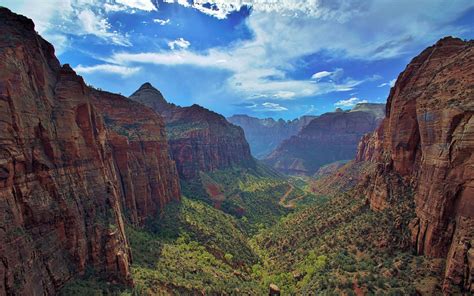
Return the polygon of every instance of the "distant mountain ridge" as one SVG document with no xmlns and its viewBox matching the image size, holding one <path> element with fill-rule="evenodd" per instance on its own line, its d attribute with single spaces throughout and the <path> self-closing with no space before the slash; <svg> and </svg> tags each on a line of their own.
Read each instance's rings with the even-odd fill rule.
<svg viewBox="0 0 474 296">
<path fill-rule="evenodd" d="M 188 107 L 181 107 L 166 101 L 161 92 L 149 83 L 145 83 L 128 98 L 152 108 L 164 118 L 172 156 L 176 163 L 179 174 L 182 179 L 188 180 L 198 177 L 200 171 L 209 172 L 237 165 L 251 166 L 255 164 L 250 152 L 249 146 L 245 139 L 243 129 L 230 123 L 221 115 L 196 104 Z"/>
<path fill-rule="evenodd" d="M 287 140 L 283 141 L 264 161 L 271 166 L 283 173 L 292 174 L 312 175 L 322 166 L 337 161 L 346 160 L 354 158 L 359 140 L 367 133 L 373 131 L 379 124 L 383 118 L 385 113 L 385 104 L 362 103 L 356 105 L 352 110 L 344 111 L 339 109 L 334 112 L 325 113 L 314 119 L 308 124 L 296 135 Z"/>
<path fill-rule="evenodd" d="M 298 118 L 290 121 L 286 121 L 282 119 L 276 120 L 272 118 L 268 118 L 262 119 L 242 114 L 238 114 L 227 118 L 228 121 L 243 128 L 246 138 L 249 143 L 252 154 L 257 158 L 262 159 L 272 152 L 280 143 L 296 134 L 313 119 L 317 117 L 309 115 Z"/>
</svg>

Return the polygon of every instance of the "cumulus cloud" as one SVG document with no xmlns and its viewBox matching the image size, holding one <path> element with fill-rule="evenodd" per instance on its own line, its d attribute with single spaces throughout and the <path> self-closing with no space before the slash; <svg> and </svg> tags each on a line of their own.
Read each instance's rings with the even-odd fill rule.
<svg viewBox="0 0 474 296">
<path fill-rule="evenodd" d="M 173 41 L 168 42 L 168 44 L 169 48 L 173 50 L 176 49 L 184 49 L 188 48 L 191 44 L 190 42 L 182 38 L 179 38 Z"/>
<path fill-rule="evenodd" d="M 455 34 L 467 29 L 446 24 L 456 19 L 474 5 L 471 0 L 457 0 L 456 4 L 438 0 L 422 0 L 414 2 L 410 0 L 402 0 L 389 2 L 373 0 L 369 1 L 351 0 L 328 1 L 316 0 L 303 0 L 299 1 L 287 0 L 274 1 L 262 0 L 203 0 L 185 1 L 169 0 L 166 2 L 175 2 L 200 11 L 217 18 L 222 19 L 246 6 L 252 8 L 252 13 L 249 19 L 249 25 L 258 35 L 259 29 L 268 34 L 267 40 L 287 46 L 297 46 L 295 53 L 324 50 L 348 57 L 369 60 L 375 60 L 394 57 L 406 53 L 421 44 L 425 45 L 433 42 L 441 36 Z M 379 28 L 376 34 L 369 34 L 374 28 Z M 328 32 L 332 33 L 328 39 Z M 397 14 L 397 18 L 392 17 Z"/>
<path fill-rule="evenodd" d="M 293 78 L 291 72 L 297 68 L 296 62 L 300 59 L 319 52 L 338 58 L 365 60 L 378 60 L 396 57 L 418 46 L 424 46 L 446 32 L 454 33 L 458 29 L 447 25 L 439 26 L 440 18 L 443 24 L 460 16 L 467 6 L 468 1 L 460 0 L 460 5 L 447 5 L 442 14 L 438 11 L 441 4 L 436 6 L 430 2 L 421 4 L 403 0 L 397 5 L 379 1 L 356 1 L 344 0 L 332 2 L 316 0 L 288 1 L 247 1 L 243 0 L 179 1 L 167 0 L 190 8 L 194 8 L 218 18 L 224 18 L 246 5 L 252 7 L 252 12 L 245 23 L 252 32 L 253 39 L 235 42 L 225 47 L 217 47 L 198 52 L 191 51 L 188 44 L 169 43 L 170 48 L 182 50 L 135 53 L 119 52 L 110 57 L 111 62 L 126 65 L 136 63 L 149 63 L 169 65 L 190 65 L 222 69 L 231 73 L 225 84 L 225 88 L 243 97 L 251 98 L 289 100 L 301 97 L 315 96 L 332 92 L 342 92 L 354 90 L 360 83 L 377 80 L 378 76 L 364 77 L 356 79 L 345 76 L 342 69 L 324 70 L 314 73 L 310 79 Z M 378 34 L 367 34 L 374 27 L 381 28 Z M 391 17 L 394 13 L 401 16 L 395 19 Z M 404 11 L 406 6 L 413 7 L 408 11 Z M 331 32 L 330 39 L 327 32 Z"/>
<path fill-rule="evenodd" d="M 349 108 L 355 106 L 356 104 L 363 103 L 367 103 L 367 100 L 362 100 L 356 97 L 352 97 L 345 100 L 341 100 L 335 103 L 334 105 L 338 107 L 347 108 Z"/>
<path fill-rule="evenodd" d="M 74 68 L 76 72 L 81 73 L 79 74 L 103 73 L 107 73 L 116 74 L 124 77 L 129 76 L 135 74 L 140 71 L 141 67 L 129 67 L 110 64 L 102 64 L 91 66 L 84 66 L 79 64 L 79 65 Z"/>
<path fill-rule="evenodd" d="M 191 1 L 183 0 L 166 0 L 163 2 L 174 3 L 178 3 L 187 7 L 191 7 L 211 16 L 221 19 L 225 19 L 230 14 L 239 10 L 245 6 L 250 7 L 257 12 L 278 13 L 284 16 L 292 16 L 296 17 L 302 15 L 307 15 L 312 17 L 325 18 L 335 18 L 341 21 L 347 18 L 351 14 L 360 9 L 355 1 L 338 1 L 339 5 L 325 5 L 324 1 L 316 0 L 298 0 L 300 1 L 288 0 L 271 1 L 265 0 L 195 0 Z"/>
<path fill-rule="evenodd" d="M 157 23 L 162 26 L 166 25 L 170 23 L 170 19 L 165 19 L 167 20 L 156 18 L 158 19 L 153 19 L 153 22 L 156 23 Z"/>
</svg>

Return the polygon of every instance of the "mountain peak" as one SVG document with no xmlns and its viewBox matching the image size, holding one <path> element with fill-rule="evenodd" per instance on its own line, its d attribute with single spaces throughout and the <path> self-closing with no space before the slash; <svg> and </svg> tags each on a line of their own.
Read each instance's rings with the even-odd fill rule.
<svg viewBox="0 0 474 296">
<path fill-rule="evenodd" d="M 168 103 L 160 91 L 156 88 L 149 82 L 144 82 L 129 98 L 133 100 L 141 103 L 151 108 L 160 113 L 170 108 L 171 104 Z"/>
<path fill-rule="evenodd" d="M 138 90 L 150 89 L 159 90 L 157 89 L 150 83 L 150 82 L 146 82 L 144 83 L 140 86 Z"/>
</svg>

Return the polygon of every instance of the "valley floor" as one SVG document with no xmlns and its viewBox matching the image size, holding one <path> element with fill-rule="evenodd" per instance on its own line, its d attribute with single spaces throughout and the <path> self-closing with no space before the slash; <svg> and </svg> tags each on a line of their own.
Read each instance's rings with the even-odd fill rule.
<svg viewBox="0 0 474 296">
<path fill-rule="evenodd" d="M 194 184 L 185 184 L 182 202 L 168 205 L 161 216 L 151 221 L 143 228 L 128 226 L 127 230 L 133 254 L 132 270 L 135 286 L 132 290 L 115 286 L 96 280 L 91 272 L 90 278 L 69 283 L 61 292 L 66 295 L 267 295 L 270 284 L 277 285 L 283 295 L 396 295 L 435 295 L 440 294 L 439 281 L 444 265 L 443 260 L 436 260 L 414 255 L 408 243 L 409 235 L 404 221 L 409 221 L 413 213 L 413 206 L 408 198 L 402 201 L 396 212 L 374 212 L 369 209 L 363 196 L 347 192 L 329 195 L 316 195 L 313 189 L 318 182 L 311 183 L 301 178 L 285 178 L 258 168 L 254 171 L 235 169 L 204 175 Z M 220 195 L 217 203 L 206 188 Z M 196 190 L 200 185 L 204 190 Z"/>
</svg>

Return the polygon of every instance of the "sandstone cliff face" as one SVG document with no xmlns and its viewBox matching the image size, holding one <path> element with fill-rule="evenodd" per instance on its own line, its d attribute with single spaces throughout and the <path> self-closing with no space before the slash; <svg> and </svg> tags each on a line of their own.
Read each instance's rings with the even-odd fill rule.
<svg viewBox="0 0 474 296">
<path fill-rule="evenodd" d="M 212 171 L 229 167 L 235 165 L 255 165 L 242 129 L 229 123 L 223 116 L 197 105 L 193 105 L 189 107 L 180 107 L 166 102 L 160 92 L 148 83 L 144 83 L 130 98 L 147 105 L 162 115 L 166 124 L 166 129 L 173 158 L 176 164 L 180 177 L 186 180 L 192 179 L 199 176 L 200 171 Z"/>
<path fill-rule="evenodd" d="M 359 106 L 350 111 L 343 111 L 326 113 L 314 119 L 296 135 L 285 141 L 265 159 L 265 162 L 284 173 L 293 174 L 301 174 L 308 175 L 313 174 L 322 166 L 336 161 L 352 159 L 356 153 L 358 143 L 361 138 L 365 134 L 374 130 L 381 121 L 384 108 L 384 104 L 363 104 L 367 107 Z"/>
<path fill-rule="evenodd" d="M 396 192 L 403 187 L 414 196 L 417 218 L 410 223 L 414 245 L 418 253 L 434 257 L 447 257 L 445 280 L 443 286 L 445 293 L 452 293 L 455 285 L 466 291 L 474 292 L 473 278 L 474 198 L 474 42 L 447 37 L 428 48 L 415 58 L 400 75 L 388 98 L 386 117 L 381 126 L 372 136 L 365 136 L 359 145 L 357 157 L 358 161 L 367 160 L 377 163 L 377 172 L 368 176 L 370 186 L 367 191 L 372 208 L 381 209 L 391 205 L 391 201 L 396 201 Z"/>
<path fill-rule="evenodd" d="M 155 216 L 168 203 L 172 200 L 179 200 L 180 196 L 179 180 L 176 168 L 175 162 L 171 160 L 163 120 L 152 110 L 143 105 L 118 95 L 101 91 L 93 90 L 92 95 L 93 104 L 103 117 L 107 131 L 107 139 L 111 149 L 111 156 L 114 162 L 118 180 L 119 190 L 121 194 L 123 207 L 127 210 L 127 217 L 135 224 L 141 225 L 147 217 Z"/>
<path fill-rule="evenodd" d="M 226 119 L 231 123 L 241 127 L 244 131 L 247 142 L 248 141 L 252 153 L 255 157 L 260 159 L 265 157 L 275 149 L 280 144 L 285 140 L 295 135 L 312 120 L 317 116 L 303 116 L 297 119 L 287 121 L 280 119 L 276 121 L 271 118 L 261 119 L 245 115 L 234 115 Z"/>
<path fill-rule="evenodd" d="M 132 202 L 133 196 L 123 184 L 132 181 L 123 179 L 127 169 L 133 173 L 137 172 L 141 160 L 148 159 L 153 152 L 159 150 L 158 159 L 168 154 L 162 126 L 149 131 L 154 139 L 121 140 L 105 122 L 100 110 L 112 99 L 102 93 L 93 91 L 66 65 L 61 67 L 54 55 L 53 47 L 35 33 L 33 21 L 12 13 L 4 7 L 0 9 L 0 105 L 0 242 L 0 295 L 33 295 L 54 294 L 67 281 L 91 268 L 111 281 L 131 284 L 129 267 L 131 256 L 124 230 L 123 211 L 130 212 L 131 220 L 138 222 L 164 204 L 168 199 L 179 198 L 176 174 L 165 181 L 171 183 L 163 186 L 176 186 L 161 195 L 149 194 L 140 195 L 140 201 L 135 194 L 135 209 Z M 137 188 L 143 185 L 154 188 L 154 183 L 161 183 L 166 169 L 172 174 L 173 170 L 169 157 L 163 157 L 164 161 L 157 169 L 164 173 L 148 175 L 149 180 L 141 180 L 142 184 L 129 186 Z M 113 102 L 120 101 L 123 107 L 128 109 L 126 99 L 122 97 Z M 121 117 L 114 112 L 110 117 L 119 121 Z M 161 122 L 156 114 L 150 121 Z M 140 112 L 150 112 L 145 106 Z M 124 125 L 125 130 L 132 129 Z"/>
</svg>

